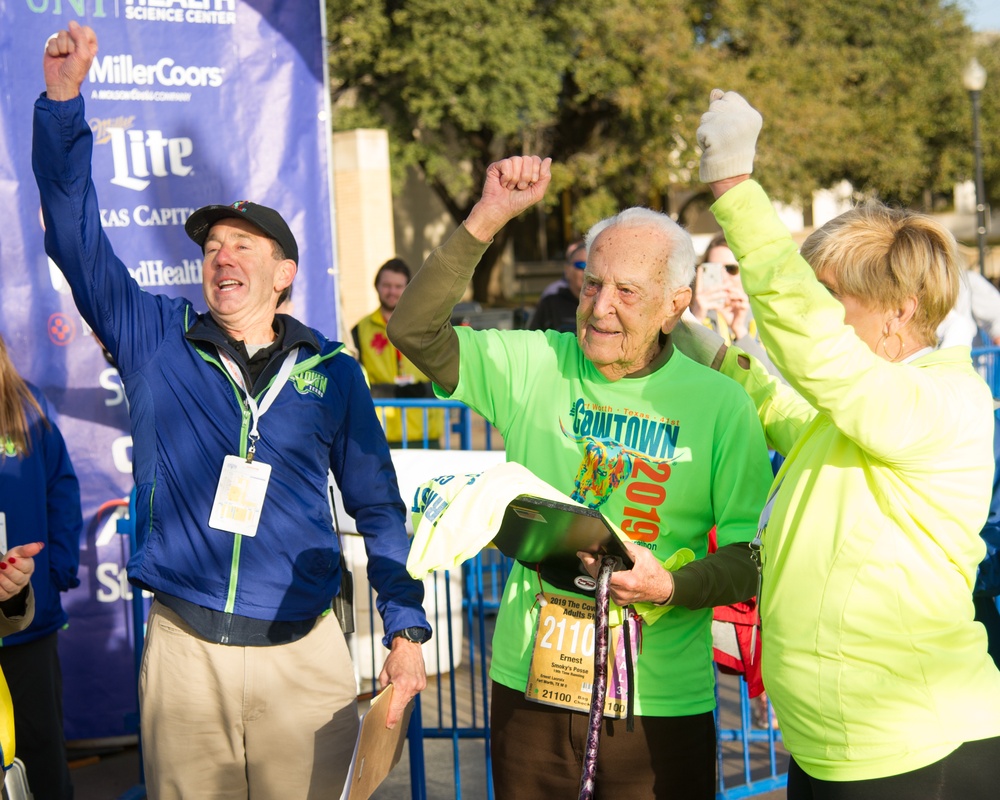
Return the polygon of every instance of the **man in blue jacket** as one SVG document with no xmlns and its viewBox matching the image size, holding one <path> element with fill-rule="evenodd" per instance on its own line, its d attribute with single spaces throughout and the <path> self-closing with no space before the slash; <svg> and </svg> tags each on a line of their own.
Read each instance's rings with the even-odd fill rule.
<svg viewBox="0 0 1000 800">
<path fill-rule="evenodd" d="M 203 290 L 210 313 L 199 315 L 188 301 L 143 292 L 114 253 L 101 228 L 98 202 L 91 174 L 92 140 L 79 90 L 98 49 L 95 32 L 74 22 L 47 42 L 44 60 L 46 91 L 35 103 L 33 161 L 46 227 L 46 250 L 65 273 L 79 310 L 117 362 L 130 403 L 139 547 L 128 563 L 129 581 L 154 593 L 140 679 L 140 704 L 147 788 L 151 800 L 233 797 L 323 798 L 340 796 L 358 725 L 355 679 L 344 637 L 330 607 L 340 583 L 338 547 L 326 494 L 330 470 L 364 539 L 390 651 L 379 681 L 395 685 L 387 725 L 399 722 L 405 705 L 426 683 L 420 644 L 431 635 L 422 606 L 422 587 L 404 572 L 408 546 L 395 473 L 362 373 L 342 347 L 276 310 L 297 272 L 296 239 L 277 211 L 249 202 L 201 208 L 184 225 L 190 237 L 204 249 Z"/>
</svg>

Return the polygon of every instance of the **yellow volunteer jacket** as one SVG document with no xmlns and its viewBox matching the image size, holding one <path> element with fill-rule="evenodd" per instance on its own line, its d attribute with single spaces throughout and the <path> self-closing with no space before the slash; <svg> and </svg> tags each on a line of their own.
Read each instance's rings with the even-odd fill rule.
<svg viewBox="0 0 1000 800">
<path fill-rule="evenodd" d="M 700 320 L 703 325 L 713 330 L 720 335 L 727 345 L 732 345 L 736 343 L 733 332 L 724 318 L 717 313 L 712 312 L 706 315 Z M 748 326 L 748 332 L 747 336 L 754 339 L 758 338 L 756 321 L 751 316 Z"/>
<path fill-rule="evenodd" d="M 731 347 L 720 369 L 741 383 L 755 402 L 770 445 L 788 457 L 773 485 L 774 503 L 763 538 L 762 630 L 764 683 L 776 711 L 786 747 L 808 774 L 827 781 L 863 780 L 904 773 L 938 761 L 962 743 L 1000 735 L 1000 674 L 987 654 L 985 629 L 973 620 L 972 586 L 986 547 L 978 534 L 987 516 L 994 472 L 992 399 L 988 387 L 972 366 L 968 346 L 932 351 L 908 363 L 890 363 L 876 356 L 844 321 L 843 306 L 819 284 L 757 183 L 748 180 L 723 195 L 712 208 L 740 262 L 744 284 L 768 355 L 793 388 L 785 385 Z"/>
<path fill-rule="evenodd" d="M 361 319 L 352 332 L 359 354 L 359 359 L 367 374 L 374 397 L 413 397 L 417 392 L 429 398 L 433 397 L 428 380 L 415 366 L 392 345 L 386 334 L 386 323 L 380 310 L 376 309 L 373 313 Z M 380 418 L 384 420 L 387 441 L 391 443 L 401 442 L 404 438 L 401 409 L 397 408 L 378 409 Z M 405 439 L 416 446 L 421 443 L 424 435 L 424 412 L 420 409 L 408 409 L 406 413 Z M 428 429 L 427 434 L 430 442 L 439 441 L 444 428 L 444 412 L 439 409 L 427 412 Z M 418 391 L 422 387 L 427 389 L 426 393 Z"/>
</svg>

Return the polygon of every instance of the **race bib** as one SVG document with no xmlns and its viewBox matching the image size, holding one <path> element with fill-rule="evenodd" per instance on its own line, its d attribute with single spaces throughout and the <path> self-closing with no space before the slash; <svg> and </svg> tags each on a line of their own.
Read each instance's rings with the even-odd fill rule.
<svg viewBox="0 0 1000 800">
<path fill-rule="evenodd" d="M 595 628 L 595 600 L 544 593 L 545 603 L 540 610 L 525 697 L 534 702 L 589 713 L 591 704 L 594 680 Z M 610 718 L 624 718 L 627 710 L 625 692 L 629 689 L 624 678 L 624 647 L 620 626 L 610 630 L 607 692 L 604 715 Z M 631 636 L 634 657 L 636 637 Z M 636 621 L 630 616 L 630 624 Z"/>
</svg>

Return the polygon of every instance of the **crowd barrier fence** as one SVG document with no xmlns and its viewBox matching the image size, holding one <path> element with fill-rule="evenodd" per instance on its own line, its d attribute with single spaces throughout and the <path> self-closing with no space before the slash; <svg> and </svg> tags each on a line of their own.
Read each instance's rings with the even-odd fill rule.
<svg viewBox="0 0 1000 800">
<path fill-rule="evenodd" d="M 439 740 L 449 741 L 455 800 L 463 798 L 463 782 L 468 783 L 462 758 L 480 758 L 485 772 L 485 797 L 492 799 L 489 721 L 489 661 L 493 624 L 511 561 L 490 547 L 461 566 L 462 597 L 455 597 L 455 582 L 446 571 L 443 581 L 435 581 L 424 604 L 436 636 L 423 648 L 432 650 L 431 662 L 449 667 L 431 678 L 411 722 L 409 761 L 412 799 L 427 798 L 427 763 L 424 742 Z M 717 721 L 719 786 L 717 800 L 753 797 L 786 785 L 780 731 L 769 722 L 773 719 L 768 706 L 765 727 L 755 727 L 753 709 L 743 679 L 719 675 Z M 456 401 L 375 400 L 376 409 L 384 417 L 385 407 L 420 408 L 426 432 L 428 411 L 443 407 L 449 416 L 443 448 L 488 449 L 499 436 L 486 422 Z M 465 639 L 457 649 L 463 655 L 459 664 L 454 658 L 456 636 Z M 361 692 L 377 691 L 374 678 Z M 372 647 L 381 647 L 374 635 L 369 640 Z M 457 603 L 461 603 L 462 615 L 453 613 Z M 470 740 L 481 744 L 474 750 L 468 747 Z M 463 624 L 463 630 L 456 630 L 456 616 Z M 419 719 L 420 728 L 415 730 L 414 719 Z"/>
<path fill-rule="evenodd" d="M 972 348 L 972 359 L 974 366 L 990 387 L 994 399 L 1000 399 L 1000 347 L 996 346 Z"/>
</svg>

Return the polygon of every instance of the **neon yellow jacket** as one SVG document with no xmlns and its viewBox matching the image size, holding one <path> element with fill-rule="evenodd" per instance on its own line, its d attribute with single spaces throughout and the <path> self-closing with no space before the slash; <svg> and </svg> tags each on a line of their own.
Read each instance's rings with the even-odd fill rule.
<svg viewBox="0 0 1000 800">
<path fill-rule="evenodd" d="M 405 378 L 415 384 L 428 384 L 428 380 L 409 359 L 404 356 L 390 343 L 386 334 L 386 323 L 379 308 L 361 320 L 352 332 L 359 349 L 359 359 L 367 374 L 375 396 L 379 396 L 378 385 L 393 387 L 398 379 Z M 402 442 L 403 436 L 401 408 L 378 409 L 380 419 L 384 419 L 387 440 L 391 443 Z M 406 411 L 406 439 L 410 442 L 420 442 L 424 434 L 424 412 L 420 409 L 411 409 Z M 429 441 L 438 441 L 444 429 L 444 416 L 441 410 L 427 411 Z M 433 393 L 428 390 L 426 397 L 433 398 Z M 402 393 L 395 393 L 391 396 L 402 396 Z"/>
<path fill-rule="evenodd" d="M 806 773 L 823 780 L 863 780 L 904 773 L 938 761 L 962 743 L 1000 735 L 1000 675 L 987 654 L 985 629 L 973 620 L 972 585 L 985 551 L 979 533 L 988 512 L 994 468 L 992 400 L 987 386 L 972 368 L 968 347 L 931 352 L 907 364 L 893 364 L 875 356 L 844 322 L 843 308 L 817 280 L 757 183 L 746 181 L 723 195 L 712 208 L 740 262 L 744 284 L 768 355 L 796 392 L 730 349 L 720 368 L 744 386 L 757 406 L 769 443 L 788 458 L 775 480 L 776 498 L 763 539 L 762 634 L 764 683 L 775 708 L 787 748 Z"/>
</svg>

